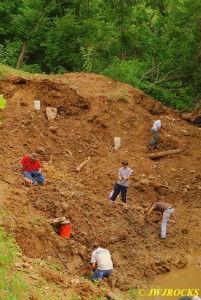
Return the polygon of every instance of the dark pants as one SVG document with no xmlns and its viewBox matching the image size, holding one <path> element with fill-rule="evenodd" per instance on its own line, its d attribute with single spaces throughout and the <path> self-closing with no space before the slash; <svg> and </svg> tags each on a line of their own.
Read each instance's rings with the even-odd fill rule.
<svg viewBox="0 0 201 300">
<path fill-rule="evenodd" d="M 117 183 L 116 183 L 114 187 L 114 191 L 113 194 L 110 199 L 113 201 L 115 201 L 120 192 L 121 192 L 121 198 L 122 202 L 126 203 L 126 199 L 127 191 L 128 187 L 122 186 Z"/>
<path fill-rule="evenodd" d="M 104 277 L 108 278 L 112 273 L 112 269 L 110 270 L 104 270 L 96 269 L 93 274 L 91 280 L 94 281 L 100 279 L 102 279 Z"/>
<path fill-rule="evenodd" d="M 152 129 L 151 132 L 153 137 L 151 141 L 149 143 L 148 142 L 149 146 L 156 147 L 158 142 L 158 138 L 159 136 L 158 131 Z"/>
</svg>

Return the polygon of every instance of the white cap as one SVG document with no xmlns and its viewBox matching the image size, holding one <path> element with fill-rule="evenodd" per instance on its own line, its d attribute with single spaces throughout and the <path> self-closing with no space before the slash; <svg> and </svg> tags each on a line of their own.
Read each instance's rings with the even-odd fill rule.
<svg viewBox="0 0 201 300">
<path fill-rule="evenodd" d="M 201 300 L 201 298 L 197 296 L 193 296 L 192 300 Z"/>
</svg>

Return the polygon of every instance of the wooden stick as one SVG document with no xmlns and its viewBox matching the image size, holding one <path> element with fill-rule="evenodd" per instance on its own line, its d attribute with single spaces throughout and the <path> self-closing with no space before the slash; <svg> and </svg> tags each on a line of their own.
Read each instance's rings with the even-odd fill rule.
<svg viewBox="0 0 201 300">
<path fill-rule="evenodd" d="M 68 267 L 67 267 L 65 262 L 64 261 L 61 257 L 53 247 L 49 241 L 48 241 L 46 237 L 45 238 L 46 242 L 47 241 L 51 248 L 55 253 L 65 268 L 69 273 Z"/>
<path fill-rule="evenodd" d="M 81 163 L 76 169 L 77 173 L 78 172 L 90 161 L 91 157 L 89 156 L 86 160 Z"/>
<path fill-rule="evenodd" d="M 179 153 L 183 150 L 181 149 L 173 149 L 175 150 L 170 150 L 162 152 L 154 153 L 147 156 L 151 159 L 155 159 L 166 156 Z"/>
</svg>

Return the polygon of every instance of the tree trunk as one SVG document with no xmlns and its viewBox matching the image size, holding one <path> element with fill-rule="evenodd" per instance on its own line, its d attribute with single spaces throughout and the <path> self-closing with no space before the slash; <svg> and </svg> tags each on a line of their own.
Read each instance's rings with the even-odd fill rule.
<svg viewBox="0 0 201 300">
<path fill-rule="evenodd" d="M 148 155 L 149 158 L 154 159 L 160 158 L 166 156 L 173 154 L 176 154 L 181 152 L 183 150 L 181 149 L 173 149 L 175 150 L 170 150 L 162 152 L 155 153 Z"/>
<path fill-rule="evenodd" d="M 20 68 L 25 55 L 26 50 L 27 46 L 26 42 L 23 42 L 20 54 L 19 55 L 18 60 L 16 65 L 16 69 L 19 69 Z"/>
</svg>

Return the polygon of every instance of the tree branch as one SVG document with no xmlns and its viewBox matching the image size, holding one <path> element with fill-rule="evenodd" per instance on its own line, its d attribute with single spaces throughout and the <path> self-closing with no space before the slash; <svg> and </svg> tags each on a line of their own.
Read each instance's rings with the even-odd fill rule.
<svg viewBox="0 0 201 300">
<path fill-rule="evenodd" d="M 155 11 L 154 11 L 149 20 L 149 27 L 152 32 L 154 32 L 153 28 L 151 26 L 151 22 L 155 14 Z"/>
</svg>

